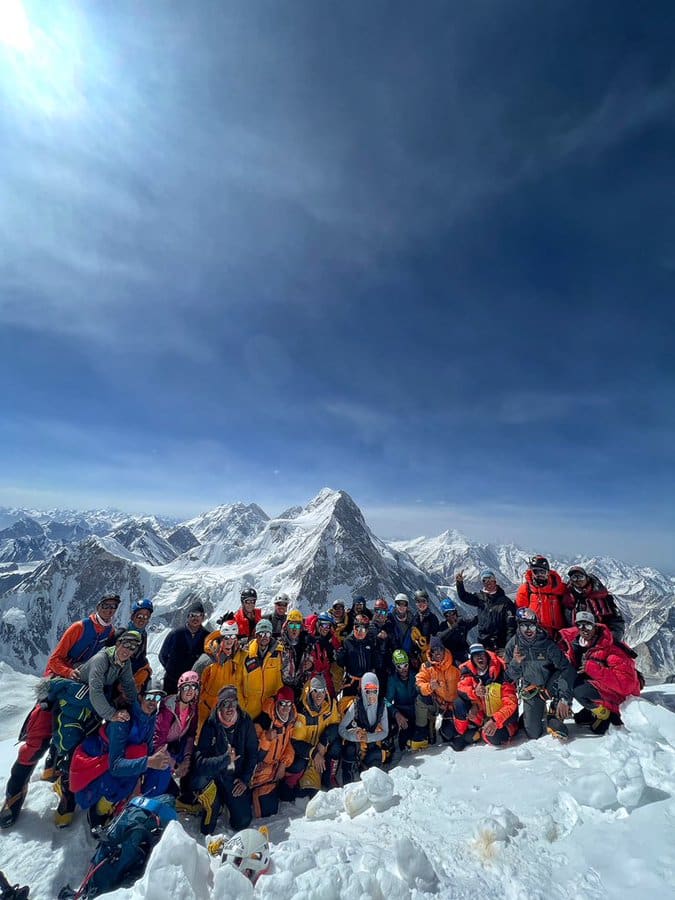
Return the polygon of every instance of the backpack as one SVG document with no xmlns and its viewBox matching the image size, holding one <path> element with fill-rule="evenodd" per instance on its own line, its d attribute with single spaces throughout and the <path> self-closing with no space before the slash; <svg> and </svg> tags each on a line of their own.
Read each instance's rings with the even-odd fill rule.
<svg viewBox="0 0 675 900">
<path fill-rule="evenodd" d="M 169 821 L 176 819 L 175 798 L 165 794 L 157 797 L 135 796 L 101 833 L 98 846 L 80 888 L 75 893 L 68 885 L 58 894 L 59 900 L 89 900 L 103 893 L 125 886 L 130 886 L 142 874 L 152 849 L 156 845 Z"/>
</svg>

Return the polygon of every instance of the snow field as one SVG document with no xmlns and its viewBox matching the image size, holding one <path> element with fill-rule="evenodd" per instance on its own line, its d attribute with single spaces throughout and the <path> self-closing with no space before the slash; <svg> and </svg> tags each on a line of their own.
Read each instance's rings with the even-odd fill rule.
<svg viewBox="0 0 675 900">
<path fill-rule="evenodd" d="M 499 750 L 481 745 L 457 754 L 447 747 L 435 747 L 420 755 L 404 755 L 401 765 L 386 773 L 371 769 L 359 782 L 282 808 L 282 813 L 268 821 L 272 851 L 272 869 L 253 887 L 237 872 L 208 857 L 194 817 L 171 824 L 153 854 L 145 874 L 133 887 L 107 895 L 122 900 L 156 900 L 172 897 L 188 900 L 258 896 L 276 900 L 388 900 L 485 897 L 518 900 L 625 897 L 634 892 L 658 892 L 659 898 L 675 898 L 675 714 L 642 698 L 630 700 L 623 709 L 625 728 L 613 729 L 600 739 L 572 726 L 573 739 L 564 745 L 548 737 Z M 12 831 L 0 833 L 0 866 L 12 881 L 31 885 L 31 900 L 53 900 L 63 883 L 79 884 L 95 848 L 81 813 L 71 830 L 57 831 L 51 821 L 56 798 L 49 785 L 34 780 L 20 821 Z M 13 737 L 30 702 L 30 679 L 0 668 L 2 727 L 0 749 L 1 787 L 16 751 Z M 675 686 L 662 686 L 657 691 L 675 694 Z M 10 704 L 22 715 L 8 713 Z"/>
</svg>

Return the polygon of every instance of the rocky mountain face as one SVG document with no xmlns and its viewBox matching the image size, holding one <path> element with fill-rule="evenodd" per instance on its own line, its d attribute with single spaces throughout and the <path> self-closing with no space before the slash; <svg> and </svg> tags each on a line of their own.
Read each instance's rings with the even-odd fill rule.
<svg viewBox="0 0 675 900">
<path fill-rule="evenodd" d="M 24 578 L 20 584 L 2 598 L 3 615 L 0 619 L 0 654 L 2 659 L 21 671 L 36 673 L 42 671 L 49 653 L 69 624 L 85 617 L 92 612 L 98 599 L 109 593 L 119 593 L 123 600 L 117 622 L 127 624 L 131 601 L 153 594 L 154 584 L 150 567 L 144 568 L 135 562 L 122 545 L 111 539 L 91 537 L 78 544 L 62 549 Z"/>
<path fill-rule="evenodd" d="M 169 541 L 162 536 L 157 521 L 150 519 L 131 519 L 111 532 L 111 536 L 129 550 L 151 565 L 163 565 L 175 559 L 178 553 Z"/>
<path fill-rule="evenodd" d="M 38 671 L 44 664 L 48 652 L 69 623 L 88 614 L 103 593 L 118 592 L 124 601 L 117 622 L 126 624 L 130 602 L 150 595 L 156 605 L 152 628 L 172 627 L 183 622 L 187 606 L 198 597 L 213 617 L 238 607 L 241 588 L 250 585 L 257 589 L 261 606 L 271 608 L 273 597 L 283 589 L 304 613 L 324 609 L 339 597 L 349 603 L 352 597 L 362 593 L 371 602 L 379 595 L 391 600 L 398 591 L 409 593 L 426 586 L 435 606 L 441 596 L 454 595 L 454 574 L 462 569 L 468 586 L 478 588 L 478 572 L 486 566 L 495 571 L 501 584 L 513 596 L 527 566 L 529 552 L 513 546 L 474 543 L 452 529 L 434 538 L 386 544 L 370 531 L 358 506 L 346 492 L 324 489 L 304 507 L 294 507 L 271 519 L 258 505 L 239 503 L 220 506 L 179 526 L 152 518 L 115 518 L 103 536 L 91 536 L 60 548 L 29 575 L 5 570 L 5 577 L 20 578 L 0 599 L 0 658 L 23 671 Z M 627 639 L 640 652 L 640 666 L 647 674 L 675 672 L 675 633 L 674 580 L 653 569 L 630 566 L 610 558 L 550 560 L 563 576 L 572 562 L 581 563 L 599 576 L 615 594 L 628 622 Z M 64 524 L 79 528 L 85 520 L 72 515 Z M 37 538 L 36 529 L 29 523 L 24 536 Z M 49 523 L 30 516 L 43 531 Z M 100 526 L 105 517 L 89 514 Z M 22 539 L 21 527 L 10 540 Z"/>
</svg>

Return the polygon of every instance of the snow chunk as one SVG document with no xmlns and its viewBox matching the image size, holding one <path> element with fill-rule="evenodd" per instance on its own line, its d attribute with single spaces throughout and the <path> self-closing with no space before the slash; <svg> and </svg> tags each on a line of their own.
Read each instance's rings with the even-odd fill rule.
<svg viewBox="0 0 675 900">
<path fill-rule="evenodd" d="M 605 810 L 617 804 L 617 790 L 615 784 L 605 771 L 581 776 L 570 783 L 566 788 L 572 797 L 581 805 L 590 807 L 600 810 Z"/>
<path fill-rule="evenodd" d="M 655 741 L 665 742 L 675 749 L 675 717 L 673 713 L 663 707 L 652 704 L 647 701 L 636 698 L 631 698 L 622 706 L 622 718 L 625 726 L 630 732 L 639 734 L 650 742 Z"/>
<path fill-rule="evenodd" d="M 515 758 L 520 761 L 528 761 L 534 759 L 534 755 L 530 749 L 525 744 L 524 746 L 517 748 L 515 752 Z"/>
<path fill-rule="evenodd" d="M 343 789 L 339 788 L 335 788 L 327 792 L 320 791 L 308 801 L 305 813 L 306 818 L 311 820 L 332 819 L 336 818 L 344 809 L 343 793 Z"/>
<path fill-rule="evenodd" d="M 352 784 L 348 784 L 343 790 L 344 809 L 349 814 L 350 818 L 354 818 L 370 806 L 370 799 L 363 784 L 358 782 Z"/>
<path fill-rule="evenodd" d="M 252 883 L 239 870 L 229 863 L 220 866 L 215 876 L 213 894 L 214 897 L 228 897 L 239 898 L 239 900 L 245 900 L 254 896 L 254 891 Z"/>
<path fill-rule="evenodd" d="M 152 852 L 143 878 L 135 885 L 132 896 L 133 900 L 140 897 L 144 900 L 165 900 L 169 896 L 179 897 L 183 900 L 209 900 L 211 878 L 210 858 L 205 848 L 188 836 L 179 821 L 171 821 L 165 830 L 158 844 Z"/>
<path fill-rule="evenodd" d="M 438 888 L 438 881 L 432 865 L 423 848 L 407 836 L 396 839 L 395 848 L 396 863 L 399 876 L 409 887 L 428 892 L 435 892 Z"/>
<path fill-rule="evenodd" d="M 394 783 L 392 778 L 386 773 L 380 769 L 376 768 L 372 768 L 363 772 L 361 776 L 361 780 L 369 799 L 377 811 L 383 811 L 392 805 L 394 789 Z"/>
</svg>

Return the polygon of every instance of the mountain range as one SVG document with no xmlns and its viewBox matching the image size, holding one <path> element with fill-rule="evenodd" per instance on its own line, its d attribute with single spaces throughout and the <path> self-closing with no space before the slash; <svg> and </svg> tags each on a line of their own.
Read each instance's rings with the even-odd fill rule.
<svg viewBox="0 0 675 900">
<path fill-rule="evenodd" d="M 358 506 L 346 492 L 325 488 L 304 507 L 295 506 L 272 518 L 256 504 L 237 503 L 220 506 L 185 522 L 151 516 L 133 517 L 111 510 L 89 512 L 0 509 L 0 631 L 0 658 L 21 671 L 37 672 L 60 635 L 70 622 L 87 615 L 103 593 L 116 592 L 123 598 L 118 622 L 126 622 L 131 602 L 146 595 L 155 602 L 154 630 L 182 623 L 187 606 L 199 597 L 212 618 L 238 607 L 241 588 L 251 585 L 258 591 L 260 605 L 270 607 L 276 593 L 286 591 L 304 613 L 324 609 L 336 599 L 362 594 L 370 601 L 426 587 L 436 607 L 445 595 L 454 596 L 454 574 L 463 569 L 467 586 L 478 588 L 478 571 L 488 565 L 508 593 L 514 594 L 534 549 L 474 542 L 452 529 L 436 537 L 386 543 L 371 532 Z M 608 557 L 569 559 L 550 554 L 551 565 L 564 574 L 571 563 L 580 563 L 596 574 L 615 595 L 628 623 L 626 640 L 638 650 L 640 666 L 647 675 L 667 675 L 675 671 L 675 579 L 649 567 L 636 567 Z"/>
</svg>

